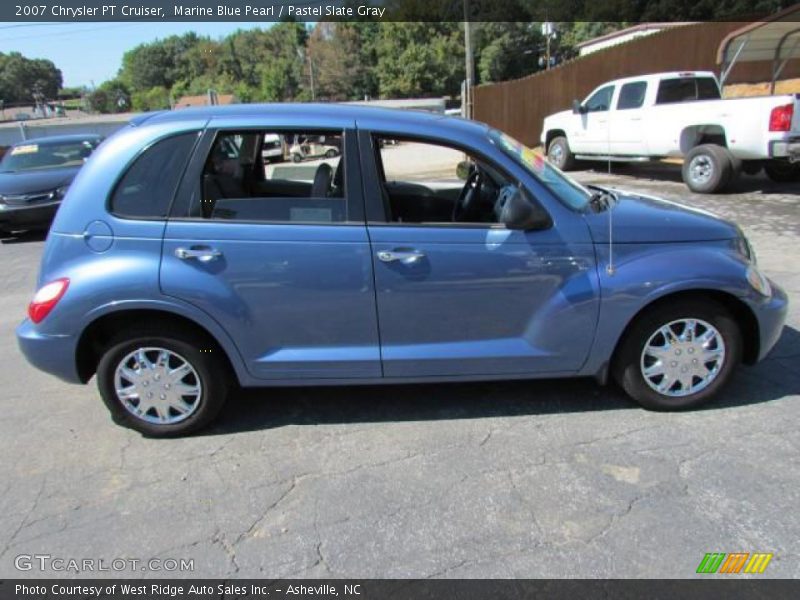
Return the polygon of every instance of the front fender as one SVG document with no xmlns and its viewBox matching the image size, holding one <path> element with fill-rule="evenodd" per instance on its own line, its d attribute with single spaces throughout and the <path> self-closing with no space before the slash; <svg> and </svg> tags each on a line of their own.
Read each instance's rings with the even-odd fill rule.
<svg viewBox="0 0 800 600">
<path fill-rule="evenodd" d="M 700 292 L 709 291 L 726 293 L 744 302 L 752 309 L 762 300 L 746 281 L 747 262 L 733 251 L 729 241 L 659 244 L 618 244 L 613 247 L 614 268 L 611 274 L 607 268 L 609 261 L 608 245 L 596 245 L 598 275 L 601 299 L 597 332 L 589 358 L 580 374 L 590 376 L 603 376 L 617 345 L 628 326 L 641 311 L 654 302 L 674 294 L 692 291 Z"/>
</svg>

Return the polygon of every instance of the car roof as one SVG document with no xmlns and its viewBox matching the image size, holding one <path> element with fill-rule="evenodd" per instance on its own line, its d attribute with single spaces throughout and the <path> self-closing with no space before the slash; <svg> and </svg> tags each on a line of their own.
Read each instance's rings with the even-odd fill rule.
<svg viewBox="0 0 800 600">
<path fill-rule="evenodd" d="M 367 119 L 372 123 L 379 122 L 392 126 L 433 124 L 438 123 L 469 129 L 480 128 L 485 130 L 486 126 L 481 123 L 460 118 L 421 110 L 388 108 L 353 104 L 290 103 L 271 103 L 269 104 L 238 104 L 222 106 L 191 107 L 177 110 L 146 113 L 133 118 L 130 122 L 133 126 L 178 122 L 185 120 L 260 117 L 279 116 L 286 117 L 311 118 L 322 121 L 327 117 L 334 119 L 353 119 L 356 123 L 360 118 Z"/>
<path fill-rule="evenodd" d="M 65 135 L 50 136 L 31 138 L 14 143 L 11 147 L 16 146 L 32 144 L 44 145 L 95 140 L 99 140 L 102 136 L 95 134 L 63 134 Z"/>
</svg>

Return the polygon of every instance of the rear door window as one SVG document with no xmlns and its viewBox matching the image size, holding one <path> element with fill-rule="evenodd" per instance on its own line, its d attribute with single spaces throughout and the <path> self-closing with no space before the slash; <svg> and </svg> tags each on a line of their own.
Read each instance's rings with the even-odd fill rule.
<svg viewBox="0 0 800 600">
<path fill-rule="evenodd" d="M 342 131 L 290 131 L 247 130 L 243 131 L 219 131 L 202 170 L 200 193 L 190 211 L 190 216 L 211 220 L 245 221 L 269 223 L 297 223 L 328 224 L 348 221 L 348 212 L 345 175 L 344 138 Z"/>
<path fill-rule="evenodd" d="M 647 83 L 643 81 L 639 82 L 632 82 L 624 84 L 621 88 L 617 105 L 617 110 L 627 110 L 640 108 L 644 102 Z"/>
</svg>

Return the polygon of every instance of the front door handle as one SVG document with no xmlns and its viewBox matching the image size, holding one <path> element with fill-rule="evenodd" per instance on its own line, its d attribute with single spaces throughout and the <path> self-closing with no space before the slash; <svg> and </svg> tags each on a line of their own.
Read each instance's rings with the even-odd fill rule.
<svg viewBox="0 0 800 600">
<path fill-rule="evenodd" d="M 415 250 L 413 251 L 380 251 L 376 254 L 379 260 L 386 263 L 395 262 L 399 261 L 403 264 L 415 264 L 425 257 L 424 253 Z"/>
<path fill-rule="evenodd" d="M 195 259 L 201 262 L 209 262 L 218 258 L 223 255 L 220 251 L 214 248 L 206 246 L 194 247 L 189 248 L 179 247 L 175 249 L 174 253 L 176 257 L 182 260 Z"/>
</svg>

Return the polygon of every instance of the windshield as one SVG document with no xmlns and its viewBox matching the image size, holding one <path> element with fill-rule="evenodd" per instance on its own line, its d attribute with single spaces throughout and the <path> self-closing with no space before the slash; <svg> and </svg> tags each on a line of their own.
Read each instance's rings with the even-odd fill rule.
<svg viewBox="0 0 800 600">
<path fill-rule="evenodd" d="M 0 161 L 0 172 L 14 172 L 80 166 L 97 145 L 89 140 L 83 140 L 55 143 L 47 143 L 41 144 L 33 140 L 29 143 L 19 144 L 11 147 Z"/>
<path fill-rule="evenodd" d="M 568 177 L 558 169 L 549 163 L 541 153 L 531 149 L 506 134 L 495 129 L 491 129 L 488 134 L 491 142 L 507 155 L 524 168 L 558 198 L 574 210 L 582 210 L 586 207 L 591 197 L 591 192 L 581 185 Z"/>
</svg>

